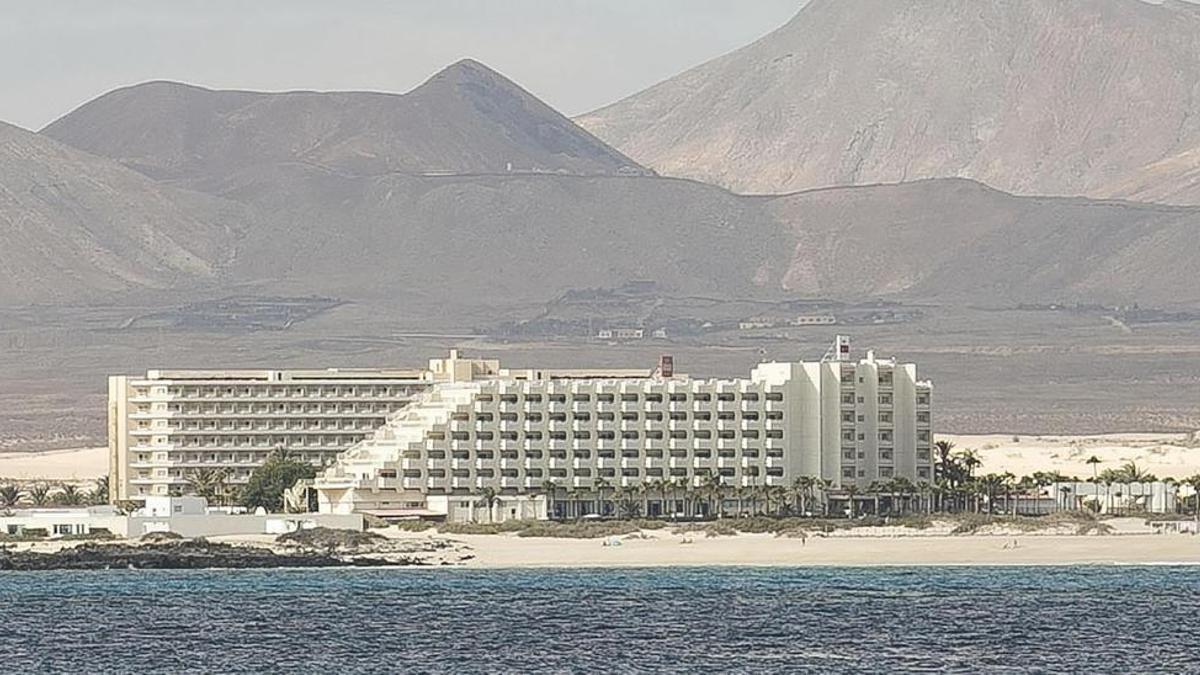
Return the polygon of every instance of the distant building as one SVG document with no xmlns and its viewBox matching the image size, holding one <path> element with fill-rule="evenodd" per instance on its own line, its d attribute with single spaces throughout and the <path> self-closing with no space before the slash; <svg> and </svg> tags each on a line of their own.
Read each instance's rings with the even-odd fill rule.
<svg viewBox="0 0 1200 675">
<path fill-rule="evenodd" d="M 518 497 L 542 493 L 550 483 L 563 493 L 549 496 L 556 514 L 578 516 L 593 513 L 600 493 L 617 489 L 669 483 L 699 490 L 712 481 L 731 487 L 785 487 L 801 475 L 829 480 L 835 488 L 864 487 L 876 480 L 905 477 L 916 483 L 932 481 L 931 384 L 917 379 L 916 366 L 868 357 L 853 363 L 839 351 L 837 357 L 819 362 L 763 363 L 744 379 L 710 380 L 622 373 L 567 376 L 550 371 L 526 371 L 539 376 L 516 380 L 506 375 L 441 382 L 402 411 L 393 414 L 375 434 L 346 451 L 315 480 L 321 512 L 438 513 L 452 519 L 472 518 L 481 493 L 515 499 L 512 509 L 526 508 Z M 659 515 L 700 508 L 694 501 L 660 495 L 647 515 Z"/>
<path fill-rule="evenodd" d="M 821 314 L 815 315 L 801 315 L 796 317 L 791 323 L 795 326 L 828 326 L 838 324 L 835 315 Z"/>
<path fill-rule="evenodd" d="M 602 329 L 598 331 L 596 338 L 606 340 L 640 340 L 644 338 L 644 329 L 638 328 L 618 328 L 616 329 Z"/>
<path fill-rule="evenodd" d="M 777 327 L 786 323 L 786 321 L 778 317 L 764 316 L 750 318 L 739 322 L 739 330 L 751 330 Z"/>
</svg>

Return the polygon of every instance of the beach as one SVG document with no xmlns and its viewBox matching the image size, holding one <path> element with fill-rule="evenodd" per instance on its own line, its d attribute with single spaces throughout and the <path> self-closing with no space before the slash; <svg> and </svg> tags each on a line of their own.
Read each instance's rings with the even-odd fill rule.
<svg viewBox="0 0 1200 675">
<path fill-rule="evenodd" d="M 93 447 L 32 452 L 0 452 L 0 479 L 9 479 L 23 481 L 70 481 L 89 482 L 93 479 L 108 474 L 108 447 Z"/>
<path fill-rule="evenodd" d="M 619 546 L 607 545 L 601 540 L 547 539 L 497 535 L 452 535 L 448 538 L 466 543 L 477 557 L 465 563 L 469 567 L 646 567 L 673 566 L 853 566 L 1153 564 L 1200 564 L 1200 537 L 1175 534 L 1155 534 L 1092 536 L 1060 535 L 983 536 L 810 537 L 805 540 L 754 534 L 707 538 L 703 535 L 678 535 L 667 532 L 645 532 L 642 538 L 618 538 Z"/>
</svg>

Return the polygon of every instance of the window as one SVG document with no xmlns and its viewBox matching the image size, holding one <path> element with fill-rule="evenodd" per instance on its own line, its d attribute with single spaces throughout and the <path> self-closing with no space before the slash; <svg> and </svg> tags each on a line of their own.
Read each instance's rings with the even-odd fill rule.
<svg viewBox="0 0 1200 675">
<path fill-rule="evenodd" d="M 669 402 L 685 402 L 689 399 L 686 393 L 671 393 L 669 396 Z"/>
<path fill-rule="evenodd" d="M 614 394 L 597 394 L 597 403 L 614 403 Z"/>
<path fill-rule="evenodd" d="M 542 413 L 538 412 L 527 412 L 526 415 L 526 419 L 528 422 L 539 423 L 543 421 L 543 417 Z"/>
<path fill-rule="evenodd" d="M 637 393 L 626 393 L 621 395 L 621 401 L 623 402 L 634 403 L 638 402 L 640 397 Z"/>
<path fill-rule="evenodd" d="M 620 418 L 624 421 L 639 421 L 639 414 L 636 412 L 623 412 Z"/>
<path fill-rule="evenodd" d="M 547 397 L 549 402 L 554 403 L 566 403 L 566 398 L 565 394 L 551 394 Z"/>
<path fill-rule="evenodd" d="M 476 420 L 483 422 L 492 422 L 494 419 L 494 415 L 489 412 L 480 412 L 476 414 Z"/>
<path fill-rule="evenodd" d="M 613 412 L 599 412 L 597 416 L 598 421 L 611 421 L 615 420 L 615 416 Z"/>
<path fill-rule="evenodd" d="M 519 418 L 518 414 L 514 412 L 506 412 L 500 414 L 500 420 L 503 422 L 517 422 Z"/>
<path fill-rule="evenodd" d="M 627 440 L 635 440 L 640 438 L 640 433 L 635 430 L 628 430 L 622 432 L 622 439 Z"/>
<path fill-rule="evenodd" d="M 688 421 L 688 412 L 671 412 L 669 419 L 672 421 Z"/>
<path fill-rule="evenodd" d="M 731 430 L 719 430 L 718 433 L 718 438 L 725 439 L 732 439 L 736 437 L 735 431 Z"/>
<path fill-rule="evenodd" d="M 615 432 L 611 431 L 600 431 L 596 434 L 599 440 L 615 440 Z"/>
<path fill-rule="evenodd" d="M 477 434 L 477 439 L 484 441 L 490 441 L 494 439 L 494 433 L 491 431 L 479 431 Z"/>
<path fill-rule="evenodd" d="M 527 431 L 525 434 L 525 438 L 528 440 L 537 441 L 541 441 L 543 438 L 543 433 L 540 431 Z"/>
<path fill-rule="evenodd" d="M 766 430 L 766 437 L 769 439 L 783 439 L 783 430 Z"/>
<path fill-rule="evenodd" d="M 527 403 L 541 403 L 543 399 L 542 395 L 534 393 L 532 394 L 527 394 L 525 398 Z"/>
<path fill-rule="evenodd" d="M 646 394 L 646 401 L 654 403 L 661 403 L 663 400 L 662 394 L 658 393 Z"/>
<path fill-rule="evenodd" d="M 783 394 L 780 392 L 772 392 L 766 394 L 766 400 L 770 402 L 783 402 Z"/>
<path fill-rule="evenodd" d="M 576 402 L 590 402 L 591 398 L 590 394 L 582 393 L 577 393 L 572 395 L 572 400 Z"/>
<path fill-rule="evenodd" d="M 700 402 L 710 402 L 712 399 L 711 394 L 707 393 L 698 393 L 694 395 L 694 400 Z"/>
<path fill-rule="evenodd" d="M 588 412 L 575 412 L 572 416 L 573 420 L 578 421 L 586 422 L 591 420 L 591 414 Z"/>
</svg>

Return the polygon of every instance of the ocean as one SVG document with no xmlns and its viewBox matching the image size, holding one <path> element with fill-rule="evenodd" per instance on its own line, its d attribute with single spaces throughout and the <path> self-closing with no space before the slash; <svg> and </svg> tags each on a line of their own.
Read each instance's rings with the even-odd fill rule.
<svg viewBox="0 0 1200 675">
<path fill-rule="evenodd" d="M 0 672 L 144 673 L 149 672 L 247 673 L 418 672 L 428 673 L 781 672 L 1200 673 L 1200 567 L 1148 566 L 972 568 L 682 568 L 537 570 L 373 569 L 222 571 L 139 571 L 0 573 Z"/>
</svg>

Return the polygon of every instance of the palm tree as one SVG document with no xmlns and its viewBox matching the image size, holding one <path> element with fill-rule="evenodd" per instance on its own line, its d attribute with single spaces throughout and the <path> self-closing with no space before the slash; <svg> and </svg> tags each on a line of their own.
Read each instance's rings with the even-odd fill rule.
<svg viewBox="0 0 1200 675">
<path fill-rule="evenodd" d="M 853 519 L 856 515 L 856 497 L 859 491 L 857 484 L 852 483 L 844 488 L 847 494 L 848 500 L 848 518 Z"/>
<path fill-rule="evenodd" d="M 1193 488 L 1194 513 L 1196 522 L 1197 532 L 1200 533 L 1200 474 L 1194 474 L 1180 482 L 1187 484 Z"/>
<path fill-rule="evenodd" d="M 60 505 L 67 506 L 78 506 L 83 500 L 83 495 L 79 493 L 77 488 L 74 484 L 65 483 L 60 486 L 60 492 L 54 496 L 54 501 Z"/>
<path fill-rule="evenodd" d="M 227 470 L 223 468 L 215 468 L 202 467 L 193 469 L 188 473 L 187 478 L 190 489 L 196 495 L 204 498 L 210 502 L 215 502 L 224 495 L 224 488 L 227 477 Z"/>
<path fill-rule="evenodd" d="M 15 507 L 20 500 L 22 494 L 19 488 L 15 485 L 9 485 L 0 486 L 0 504 L 6 507 Z"/>
<path fill-rule="evenodd" d="M 46 505 L 49 501 L 50 497 L 50 487 L 44 483 L 38 483 L 28 489 L 27 493 L 33 505 L 38 507 Z"/>
<path fill-rule="evenodd" d="M 723 517 L 724 513 L 724 509 L 723 504 L 724 500 L 722 476 L 714 470 L 710 470 L 709 474 L 704 479 L 704 491 L 709 501 L 711 514 L 711 507 L 714 501 L 716 502 L 716 512 L 718 517 Z"/>
<path fill-rule="evenodd" d="M 940 440 L 935 442 L 934 446 L 937 453 L 937 458 L 934 470 L 934 478 L 936 479 L 945 477 L 948 469 L 950 469 L 953 461 L 953 451 L 955 446 L 953 442 L 944 440 Z"/>
<path fill-rule="evenodd" d="M 547 514 L 550 519 L 555 519 L 555 505 L 556 497 L 559 486 L 552 478 L 547 478 L 541 482 L 541 489 L 546 496 L 547 502 Z"/>
<path fill-rule="evenodd" d="M 106 504 L 109 500 L 109 477 L 106 475 L 95 479 L 92 490 L 90 494 L 90 501 L 94 504 Z"/>
<path fill-rule="evenodd" d="M 1086 459 L 1086 464 L 1092 465 L 1093 471 L 1093 479 L 1098 478 L 1098 466 L 1102 463 L 1101 459 L 1094 455 Z"/>
<path fill-rule="evenodd" d="M 479 506 L 486 507 L 488 511 L 488 523 L 494 523 L 494 506 L 499 500 L 499 496 L 496 490 L 490 486 L 483 488 L 480 492 L 480 497 L 474 506 Z"/>
<path fill-rule="evenodd" d="M 604 516 L 605 512 L 604 506 L 605 504 L 604 493 L 612 484 L 605 477 L 601 477 L 596 480 L 594 485 L 596 494 L 597 515 Z"/>
</svg>

